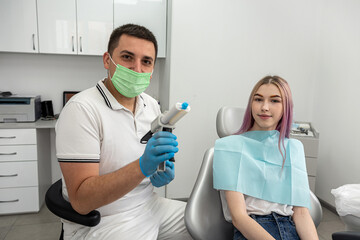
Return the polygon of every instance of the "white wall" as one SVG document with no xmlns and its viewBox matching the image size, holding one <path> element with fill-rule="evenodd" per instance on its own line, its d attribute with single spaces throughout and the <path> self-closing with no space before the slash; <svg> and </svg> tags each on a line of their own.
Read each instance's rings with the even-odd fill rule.
<svg viewBox="0 0 360 240">
<path fill-rule="evenodd" d="M 316 184 L 316 193 L 319 197 L 334 206 L 334 197 L 330 194 L 331 189 L 336 188 L 344 184 L 354 183 L 360 184 L 360 130 L 359 126 L 360 112 L 359 94 L 360 84 L 360 2 L 356 0 L 349 0 L 345 1 L 337 0 L 328 0 L 323 2 L 322 11 L 322 19 L 320 27 L 321 41 L 317 74 L 317 84 L 314 96 L 314 121 L 320 133 L 320 155 L 318 167 L 318 176 Z"/>
<path fill-rule="evenodd" d="M 188 197 L 198 172 L 205 149 L 212 147 L 216 138 L 215 121 L 217 110 L 224 105 L 232 105 L 245 106 L 250 91 L 255 82 L 266 74 L 277 74 L 288 80 L 293 92 L 295 107 L 295 120 L 313 122 L 320 134 L 320 143 L 316 189 L 316 193 L 319 198 L 334 206 L 334 198 L 329 191 L 346 183 L 360 183 L 360 147 L 358 121 L 360 117 L 358 94 L 360 87 L 360 2 L 356 0 L 317 0 L 295 1 L 279 0 L 271 1 L 261 0 L 249 1 L 183 0 L 173 2 L 172 19 L 170 106 L 177 101 L 190 101 L 192 110 L 179 125 L 175 131 L 180 142 L 180 151 L 177 155 L 177 165 L 176 178 L 168 189 L 168 197 Z"/>
<path fill-rule="evenodd" d="M 261 78 L 268 74 L 277 74 L 288 80 L 293 92 L 295 104 L 295 120 L 312 121 L 313 109 L 314 82 L 317 81 L 317 68 L 318 44 L 317 40 L 319 3 L 312 0 L 300 1 L 291 1 L 279 0 L 273 1 L 257 0 L 253 1 L 213 0 L 183 0 L 173 1 L 172 14 L 172 23 L 170 77 L 170 106 L 179 101 L 189 101 L 192 108 L 191 112 L 180 122 L 174 132 L 178 136 L 180 152 L 176 156 L 176 179 L 168 186 L 168 196 L 177 198 L 188 197 L 195 181 L 205 150 L 212 147 L 217 136 L 215 126 L 216 115 L 219 108 L 225 105 L 245 106 L 253 85 Z"/>
</svg>

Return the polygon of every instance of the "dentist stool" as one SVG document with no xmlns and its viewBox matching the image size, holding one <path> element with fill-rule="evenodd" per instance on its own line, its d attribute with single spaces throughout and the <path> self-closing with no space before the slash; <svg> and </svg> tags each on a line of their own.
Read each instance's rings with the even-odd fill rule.
<svg viewBox="0 0 360 240">
<path fill-rule="evenodd" d="M 91 227 L 97 225 L 100 221 L 101 217 L 99 212 L 95 210 L 92 211 L 86 215 L 82 215 L 78 213 L 74 210 L 69 202 L 65 200 L 62 194 L 62 179 L 60 179 L 49 187 L 46 193 L 45 197 L 45 201 L 48 208 L 51 212 L 61 218 L 72 222 Z M 64 239 L 63 238 L 63 228 L 62 230 L 60 240 Z"/>
<path fill-rule="evenodd" d="M 344 231 L 340 232 L 336 232 L 332 234 L 332 239 L 335 240 L 360 240 L 360 232 L 358 231 Z"/>
<path fill-rule="evenodd" d="M 210 148 L 205 152 L 198 176 L 187 204 L 185 212 L 185 223 L 189 233 L 196 240 L 201 240 L 205 239 L 209 240 L 228 239 L 233 239 L 233 225 L 225 220 L 222 209 L 222 206 L 219 192 L 213 188 L 213 168 L 212 168 L 214 149 Z M 218 111 L 216 122 L 217 132 L 220 138 L 233 134 L 240 128 L 245 110 L 239 107 L 223 107 Z M 315 195 L 311 191 L 311 205 L 310 214 L 316 227 L 319 225 L 322 218 L 322 209 L 319 201 Z"/>
</svg>

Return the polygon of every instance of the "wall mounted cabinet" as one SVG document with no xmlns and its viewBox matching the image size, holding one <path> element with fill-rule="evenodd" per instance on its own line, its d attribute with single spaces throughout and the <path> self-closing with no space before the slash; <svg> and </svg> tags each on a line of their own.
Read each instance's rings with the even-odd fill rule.
<svg viewBox="0 0 360 240">
<path fill-rule="evenodd" d="M 37 0 L 38 8 L 39 43 L 40 53 L 57 54 L 94 55 L 101 55 L 106 51 L 108 38 L 113 29 L 113 0 L 107 0 L 100 1 L 90 0 L 87 1 L 83 0 Z"/>
<path fill-rule="evenodd" d="M 166 53 L 166 34 L 167 12 L 167 0 L 148 1 L 142 0 L 138 1 L 126 0 L 104 0 L 100 1 L 96 0 L 2 0 L 0 11 L 0 29 L 2 33 L 0 40 L 0 51 L 11 52 L 82 55 L 96 55 L 101 56 L 107 49 L 108 40 L 111 33 L 114 28 L 127 23 L 134 23 L 142 25 L 150 29 L 156 37 L 158 42 L 158 57 L 165 57 Z"/>
<path fill-rule="evenodd" d="M 162 58 L 166 56 L 166 34 L 167 12 L 167 0 L 147 1 L 143 0 L 138 1 L 134 1 L 114 0 L 114 28 L 127 23 L 132 23 L 142 25 L 146 27 L 152 31 L 156 38 L 158 43 L 158 57 L 162 57 Z"/>
<path fill-rule="evenodd" d="M 76 2 L 73 0 L 65 0 L 61 1 L 53 0 L 37 0 L 38 7 L 38 16 L 39 38 L 39 43 L 40 53 L 49 53 L 72 54 L 77 54 L 77 45 L 76 41 L 77 37 L 76 32 Z"/>
<path fill-rule="evenodd" d="M 0 51 L 9 52 L 38 53 L 38 40 L 37 23 L 36 0 L 2 0 L 0 10 L 0 29 L 1 33 L 0 42 Z"/>
<path fill-rule="evenodd" d="M 103 55 L 103 53 L 107 51 L 107 46 L 110 35 L 113 29 L 113 0 L 104 0 L 100 1 L 96 0 L 77 0 L 77 32 L 78 54 L 81 55 Z"/>
</svg>

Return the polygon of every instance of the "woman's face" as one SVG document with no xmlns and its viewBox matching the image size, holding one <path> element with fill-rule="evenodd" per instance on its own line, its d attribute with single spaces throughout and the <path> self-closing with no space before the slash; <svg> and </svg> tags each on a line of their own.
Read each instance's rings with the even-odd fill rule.
<svg viewBox="0 0 360 240">
<path fill-rule="evenodd" d="M 253 97 L 252 108 L 252 115 L 255 121 L 253 127 L 250 129 L 253 131 L 257 131 L 261 130 L 264 131 L 275 130 L 279 122 L 283 115 L 283 101 L 281 93 L 277 86 L 273 84 L 265 84 L 260 86 L 258 90 L 255 93 Z"/>
</svg>

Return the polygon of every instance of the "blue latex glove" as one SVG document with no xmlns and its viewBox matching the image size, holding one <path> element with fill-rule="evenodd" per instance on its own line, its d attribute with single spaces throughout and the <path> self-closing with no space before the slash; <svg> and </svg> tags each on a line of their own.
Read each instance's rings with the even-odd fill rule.
<svg viewBox="0 0 360 240">
<path fill-rule="evenodd" d="M 160 187 L 168 184 L 174 179 L 175 173 L 174 169 L 175 167 L 174 163 L 169 161 L 166 161 L 166 167 L 165 171 L 158 171 L 153 174 L 150 178 L 152 185 L 156 187 Z"/>
<path fill-rule="evenodd" d="M 177 137 L 173 134 L 169 132 L 162 131 L 154 134 L 149 140 L 146 146 L 144 153 L 139 160 L 141 172 L 147 177 L 151 175 L 156 171 L 159 164 L 174 157 L 175 153 L 179 151 L 177 147 L 178 143 L 176 140 Z"/>
</svg>

